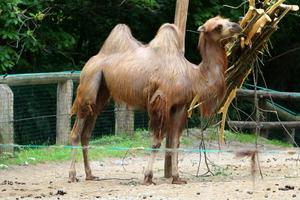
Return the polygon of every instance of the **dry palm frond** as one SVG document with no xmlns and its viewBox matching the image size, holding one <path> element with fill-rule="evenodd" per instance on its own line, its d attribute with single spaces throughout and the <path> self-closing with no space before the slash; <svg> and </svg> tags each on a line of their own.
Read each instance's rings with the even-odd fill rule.
<svg viewBox="0 0 300 200">
<path fill-rule="evenodd" d="M 255 0 L 249 0 L 249 10 L 239 24 L 243 27 L 243 31 L 239 39 L 228 45 L 227 53 L 229 62 L 229 67 L 225 74 L 226 79 L 227 89 L 225 97 L 219 108 L 220 108 L 219 112 L 223 114 L 222 121 L 223 127 L 222 125 L 220 136 L 222 144 L 224 137 L 224 126 L 228 108 L 235 96 L 236 89 L 241 87 L 244 81 L 250 72 L 259 55 L 265 51 L 268 53 L 268 42 L 270 37 L 278 28 L 278 24 L 283 17 L 290 11 L 298 11 L 299 7 L 296 5 L 288 5 L 282 4 L 285 0 L 267 1 L 259 1 L 260 8 L 255 8 Z"/>
</svg>

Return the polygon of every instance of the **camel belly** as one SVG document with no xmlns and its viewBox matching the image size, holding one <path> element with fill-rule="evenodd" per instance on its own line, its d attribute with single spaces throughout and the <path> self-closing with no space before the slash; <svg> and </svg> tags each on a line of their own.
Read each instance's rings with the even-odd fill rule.
<svg viewBox="0 0 300 200">
<path fill-rule="evenodd" d="M 148 99 L 148 93 L 144 91 L 146 91 L 151 81 L 151 77 L 155 76 L 155 72 L 159 67 L 155 60 L 151 62 L 152 57 L 147 54 L 147 51 L 143 50 L 144 51 L 137 51 L 130 54 L 125 53 L 124 55 L 114 56 L 110 57 L 102 67 L 103 74 L 107 87 L 115 101 L 119 101 L 124 102 L 131 106 L 138 107 L 146 108 Z"/>
<path fill-rule="evenodd" d="M 111 95 L 115 102 L 123 102 L 131 106 L 135 107 L 146 108 L 147 101 L 147 97 L 144 93 L 144 88 L 148 86 L 143 77 L 144 76 L 134 74 L 127 71 L 122 71 L 125 69 L 111 69 L 109 70 L 103 70 L 104 74 L 104 79 L 108 89 Z"/>
</svg>

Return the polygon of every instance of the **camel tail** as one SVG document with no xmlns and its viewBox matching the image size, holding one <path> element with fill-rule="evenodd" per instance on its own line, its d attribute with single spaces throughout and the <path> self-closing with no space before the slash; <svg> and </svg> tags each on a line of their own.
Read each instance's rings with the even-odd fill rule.
<svg viewBox="0 0 300 200">
<path fill-rule="evenodd" d="M 72 116 L 76 114 L 77 114 L 78 108 L 78 104 L 77 97 L 76 97 L 73 103 L 70 114 Z"/>
</svg>

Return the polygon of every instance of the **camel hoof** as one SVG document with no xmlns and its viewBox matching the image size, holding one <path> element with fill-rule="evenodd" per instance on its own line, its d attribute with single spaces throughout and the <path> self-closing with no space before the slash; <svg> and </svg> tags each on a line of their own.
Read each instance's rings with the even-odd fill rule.
<svg viewBox="0 0 300 200">
<path fill-rule="evenodd" d="M 143 184 L 144 185 L 148 186 L 152 185 L 156 185 L 157 184 L 150 179 L 146 179 L 145 177 Z"/>
<path fill-rule="evenodd" d="M 153 175 L 154 174 L 150 173 L 146 175 L 145 174 L 143 185 L 144 185 L 148 186 L 154 184 L 152 185 L 156 185 L 156 183 L 152 181 Z"/>
<path fill-rule="evenodd" d="M 173 184 L 187 184 L 187 181 L 182 179 L 178 177 L 173 177 L 172 185 Z"/>
<path fill-rule="evenodd" d="M 85 178 L 87 179 L 85 180 L 90 181 L 100 181 L 100 178 L 96 176 L 90 176 Z"/>
<path fill-rule="evenodd" d="M 69 177 L 68 183 L 79 182 L 79 179 L 75 177 Z"/>
<path fill-rule="evenodd" d="M 69 173 L 69 178 L 68 182 L 70 183 L 75 182 L 79 182 L 79 180 L 80 179 L 76 178 L 76 171 L 72 170 L 70 170 Z"/>
</svg>

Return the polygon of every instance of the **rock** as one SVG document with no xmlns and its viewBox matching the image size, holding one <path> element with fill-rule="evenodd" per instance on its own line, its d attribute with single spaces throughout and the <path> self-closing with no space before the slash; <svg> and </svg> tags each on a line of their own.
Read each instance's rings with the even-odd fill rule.
<svg viewBox="0 0 300 200">
<path fill-rule="evenodd" d="M 267 198 L 268 198 L 268 194 L 265 194 L 264 197 Z"/>
<path fill-rule="evenodd" d="M 200 192 L 197 192 L 196 195 L 200 195 Z"/>
<path fill-rule="evenodd" d="M 40 196 L 45 197 L 47 196 L 43 193 L 41 193 Z"/>
<path fill-rule="evenodd" d="M 295 198 L 296 196 L 296 194 L 293 194 L 292 197 Z"/>
<path fill-rule="evenodd" d="M 286 185 L 284 186 L 286 187 L 281 188 L 279 188 L 277 189 L 283 191 L 294 190 L 295 187 L 294 186 Z"/>
<path fill-rule="evenodd" d="M 295 187 L 293 186 L 287 185 L 284 187 L 290 190 L 294 190 Z"/>
<path fill-rule="evenodd" d="M 13 185 L 13 181 L 4 180 L 1 184 L 0 182 L 0 185 Z"/>
<path fill-rule="evenodd" d="M 66 192 L 61 189 L 57 190 L 56 196 L 57 195 L 64 195 L 68 193 Z"/>
</svg>

